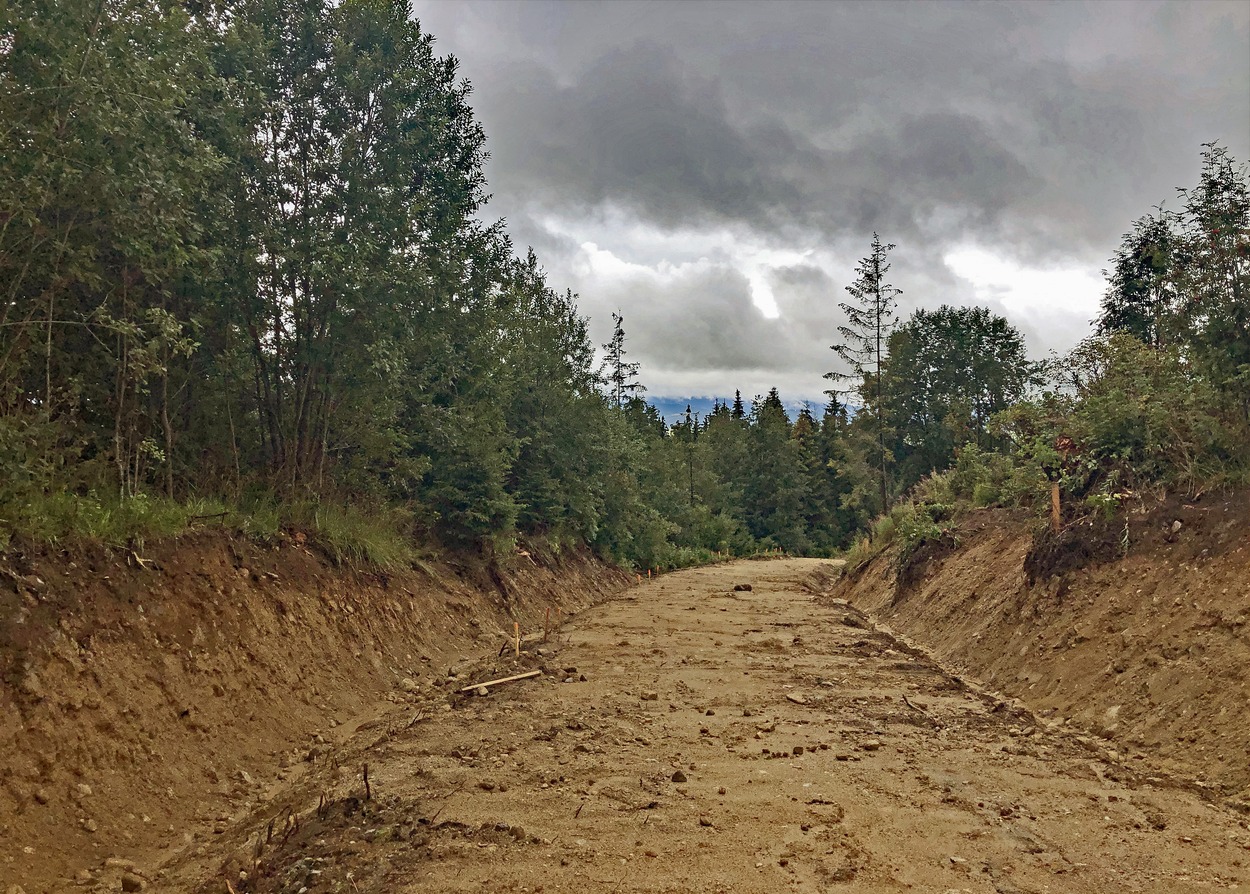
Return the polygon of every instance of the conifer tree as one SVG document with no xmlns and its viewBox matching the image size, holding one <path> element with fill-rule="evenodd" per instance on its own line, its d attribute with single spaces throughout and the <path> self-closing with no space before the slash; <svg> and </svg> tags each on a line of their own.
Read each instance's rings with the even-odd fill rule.
<svg viewBox="0 0 1250 894">
<path fill-rule="evenodd" d="M 893 244 L 883 244 L 875 231 L 869 255 L 858 262 L 856 280 L 845 288 L 853 300 L 838 304 L 847 317 L 847 324 L 838 328 L 842 340 L 830 347 L 849 368 L 847 372 L 835 371 L 827 373 L 825 378 L 835 381 L 851 381 L 861 400 L 861 407 L 870 407 L 875 421 L 877 445 L 878 488 L 881 512 L 888 506 L 888 484 L 884 397 L 881 372 L 888 350 L 888 340 L 896 321 L 896 299 L 902 293 L 885 279 L 891 266 L 887 258 L 888 252 L 897 247 Z"/>
<path fill-rule="evenodd" d="M 614 327 L 611 339 L 603 345 L 605 357 L 600 373 L 605 377 L 613 404 L 623 410 L 632 398 L 637 397 L 647 389 L 637 381 L 640 364 L 626 360 L 625 336 L 622 314 L 618 311 L 612 314 Z"/>
</svg>

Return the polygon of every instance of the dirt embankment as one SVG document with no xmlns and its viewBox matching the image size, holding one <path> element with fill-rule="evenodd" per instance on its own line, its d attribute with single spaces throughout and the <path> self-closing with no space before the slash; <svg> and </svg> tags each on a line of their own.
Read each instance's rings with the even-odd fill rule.
<svg viewBox="0 0 1250 894">
<path fill-rule="evenodd" d="M 921 550 L 901 576 L 893 556 L 885 554 L 839 584 L 835 591 L 930 649 L 940 661 L 1019 699 L 1051 721 L 1078 726 L 1103 739 L 1113 754 L 1148 772 L 1187 779 L 1250 811 L 1250 517 L 1250 503 L 1242 497 L 1170 502 L 1098 530 L 1072 529 L 1034 541 L 1035 522 L 1023 516 L 998 510 L 977 512 L 961 523 L 954 549 Z"/>
<path fill-rule="evenodd" d="M 628 578 L 583 554 L 518 556 L 506 572 L 441 567 L 397 575 L 369 575 L 340 570 L 292 540 L 273 549 L 205 533 L 157 548 L 143 560 L 107 552 L 10 556 L 0 561 L 0 881 L 23 884 L 27 894 L 61 888 L 86 866 L 151 862 L 164 852 L 182 846 L 192 827 L 224 821 L 262 797 L 263 782 L 299 773 L 305 761 L 347 737 L 383 703 L 442 685 L 462 660 L 503 643 L 518 622 L 524 635 L 619 590 Z"/>
</svg>

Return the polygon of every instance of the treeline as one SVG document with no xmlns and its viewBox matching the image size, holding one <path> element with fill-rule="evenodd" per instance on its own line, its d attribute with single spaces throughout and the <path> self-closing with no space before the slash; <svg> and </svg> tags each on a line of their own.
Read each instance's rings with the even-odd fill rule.
<svg viewBox="0 0 1250 894">
<path fill-rule="evenodd" d="M 24 0 L 6 7 L 0 29 L 0 208 L 0 529 L 51 538 L 77 529 L 121 530 L 109 520 L 136 518 L 148 507 L 214 500 L 271 533 L 289 522 L 312 525 L 350 542 L 353 528 L 402 532 L 402 540 L 489 551 L 506 548 L 518 532 L 590 542 L 631 559 L 631 531 L 651 518 L 635 487 L 622 487 L 638 445 L 623 417 L 601 396 L 592 346 L 572 295 L 552 289 L 532 253 L 519 259 L 499 226 L 482 224 L 484 137 L 453 59 L 438 56 L 402 1 L 262 0 L 193 4 L 81 0 Z M 408 555 L 365 538 L 355 551 L 372 560 Z"/>
<path fill-rule="evenodd" d="M 1053 357 L 1029 370 L 1027 388 L 1014 391 L 1009 406 L 989 415 L 984 437 L 962 438 L 965 446 L 918 483 L 901 474 L 894 507 L 875 521 L 869 536 L 858 543 L 852 557 L 860 562 L 895 540 L 902 540 L 901 561 L 922 544 L 942 538 L 959 512 L 969 507 L 1022 506 L 1053 516 L 1052 492 L 1059 497 L 1059 513 L 1040 536 L 1062 539 L 1068 529 L 1106 532 L 1114 519 L 1117 548 L 1128 549 L 1129 528 L 1121 517 L 1131 507 L 1148 506 L 1173 492 L 1197 495 L 1210 490 L 1250 486 L 1250 191 L 1246 169 L 1217 144 L 1203 145 L 1198 185 L 1178 189 L 1179 209 L 1171 212 L 1163 204 L 1134 223 L 1113 255 L 1094 333 L 1064 357 Z M 904 352 L 887 358 L 885 380 L 893 363 L 909 363 Z M 876 393 L 871 375 L 860 384 L 866 397 Z"/>
<path fill-rule="evenodd" d="M 271 537 L 293 527 L 310 530 L 339 555 L 387 565 L 410 561 L 421 544 L 492 555 L 509 555 L 518 536 L 592 545 L 607 556 L 648 567 L 684 564 L 729 550 L 832 548 L 846 538 L 831 445 L 844 418 L 788 420 L 776 396 L 670 430 L 640 401 L 619 318 L 604 373 L 573 295 L 551 287 L 532 251 L 519 258 L 499 225 L 482 223 L 484 138 L 453 59 L 439 56 L 402 1 L 257 0 L 192 4 L 71 0 L 20 0 L 0 12 L 0 542 L 86 535 L 121 543 L 213 518 Z"/>
<path fill-rule="evenodd" d="M 668 567 L 770 547 L 819 554 L 844 547 L 897 499 L 959 463 L 978 502 L 1027 501 L 1058 474 L 1071 495 L 1115 501 L 1149 482 L 1198 485 L 1244 474 L 1250 389 L 1245 170 L 1209 145 L 1199 187 L 1182 193 L 1182 210 L 1139 220 L 1116 256 L 1097 338 L 1049 369 L 1028 362 L 1019 331 L 983 309 L 943 307 L 898 321 L 887 246 L 876 236 L 851 285 L 835 350 L 845 363 L 824 407 L 789 418 L 776 391 L 668 426 L 643 399 L 619 315 L 601 368 L 574 296 L 549 284 L 535 255 L 515 251 L 499 224 L 483 223 L 485 141 L 454 59 L 441 57 L 400 0 L 251 0 L 182 4 L 125 0 L 17 0 L 0 11 L 0 543 L 85 535 L 122 543 L 214 518 L 267 537 L 298 527 L 342 557 L 402 565 L 428 545 L 491 556 L 511 555 L 518 537 L 592 546 L 606 556 L 643 567 Z"/>
</svg>

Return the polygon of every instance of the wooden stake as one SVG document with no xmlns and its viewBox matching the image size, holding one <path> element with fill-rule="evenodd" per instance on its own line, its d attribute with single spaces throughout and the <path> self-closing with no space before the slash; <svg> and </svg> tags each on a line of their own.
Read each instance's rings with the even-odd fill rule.
<svg viewBox="0 0 1250 894">
<path fill-rule="evenodd" d="M 520 651 L 520 644 L 519 623 L 514 622 L 514 644 L 515 656 L 519 659 Z"/>
<path fill-rule="evenodd" d="M 496 679 L 481 683 L 476 683 L 463 687 L 458 691 L 462 693 L 477 690 L 478 688 L 489 687 L 496 685 L 525 679 L 541 675 L 542 670 L 534 670 L 528 672 L 503 678 Z"/>
<path fill-rule="evenodd" d="M 1058 481 L 1052 483 L 1051 490 L 1051 529 L 1053 533 L 1059 533 L 1061 522 L 1061 508 L 1060 487 Z"/>
</svg>

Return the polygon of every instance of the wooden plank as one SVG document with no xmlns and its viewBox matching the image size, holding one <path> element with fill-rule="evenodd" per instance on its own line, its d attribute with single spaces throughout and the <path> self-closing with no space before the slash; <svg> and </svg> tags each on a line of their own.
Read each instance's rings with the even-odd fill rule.
<svg viewBox="0 0 1250 894">
<path fill-rule="evenodd" d="M 533 671 L 480 683 L 476 683 L 463 687 L 458 691 L 462 693 L 476 690 L 483 687 L 489 687 L 501 684 L 525 679 L 541 675 L 542 670 L 533 670 Z"/>
</svg>

